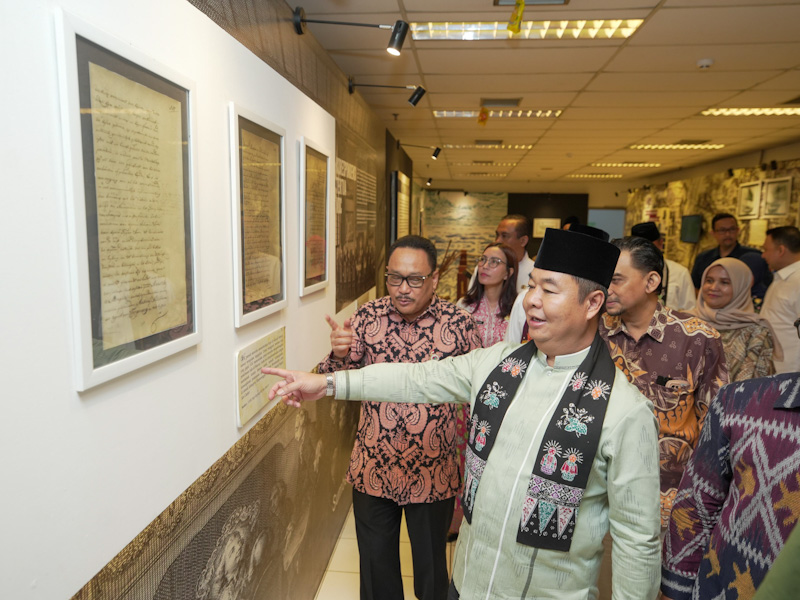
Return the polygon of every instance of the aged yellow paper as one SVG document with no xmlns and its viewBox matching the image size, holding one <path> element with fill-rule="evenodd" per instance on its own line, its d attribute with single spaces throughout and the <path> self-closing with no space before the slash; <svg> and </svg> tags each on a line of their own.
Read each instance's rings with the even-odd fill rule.
<svg viewBox="0 0 800 600">
<path fill-rule="evenodd" d="M 397 222 L 396 236 L 398 239 L 409 234 L 410 216 L 410 181 L 407 175 L 398 171 L 397 178 L 397 205 L 396 224 Z"/>
<path fill-rule="evenodd" d="M 245 304 L 274 296 L 281 293 L 280 182 L 280 145 L 241 128 L 241 178 L 244 275 L 244 300 Z"/>
<path fill-rule="evenodd" d="M 186 324 L 187 319 L 186 263 L 181 105 L 175 100 L 95 64 L 89 63 L 91 114 L 94 146 L 103 348 L 108 349 Z"/>
<path fill-rule="evenodd" d="M 285 347 L 285 326 L 241 349 L 237 354 L 236 360 L 237 378 L 237 390 L 239 427 L 243 426 L 248 421 L 262 408 L 268 403 L 268 392 L 272 385 L 281 378 L 274 376 L 266 376 L 261 374 L 260 369 L 266 366 L 280 368 L 285 368 L 286 364 Z"/>
<path fill-rule="evenodd" d="M 305 219 L 305 273 L 306 285 L 310 284 L 310 280 L 325 275 L 326 230 L 327 172 L 327 158 L 320 153 L 306 146 L 306 158 Z"/>
</svg>

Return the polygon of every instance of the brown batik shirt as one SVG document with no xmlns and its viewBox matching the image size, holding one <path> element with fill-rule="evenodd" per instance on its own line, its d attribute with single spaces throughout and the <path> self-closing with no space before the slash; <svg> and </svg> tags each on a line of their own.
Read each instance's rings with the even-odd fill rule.
<svg viewBox="0 0 800 600">
<path fill-rule="evenodd" d="M 606 342 L 614 362 L 643 395 L 652 401 L 659 424 L 659 447 L 661 478 L 662 527 L 666 527 L 674 498 L 685 466 L 698 440 L 700 429 L 710 403 L 722 385 L 728 384 L 728 374 L 720 334 L 704 321 L 692 315 L 667 308 L 659 302 L 646 332 L 637 341 L 630 335 L 621 318 L 604 314 L 600 321 L 599 332 Z"/>
<path fill-rule="evenodd" d="M 461 478 L 456 443 L 456 417 L 460 407 L 454 403 L 438 405 L 363 401 L 356 438 L 346 479 L 360 492 L 392 500 L 399 504 L 435 502 L 455 496 L 459 492 Z M 481 346 L 474 321 L 467 312 L 435 296 L 426 311 L 410 323 L 400 315 L 387 296 L 365 304 L 357 310 L 352 321 L 354 336 L 350 354 L 341 360 L 332 354 L 318 366 L 321 373 L 358 368 L 374 363 L 421 362 L 461 355 Z"/>
</svg>

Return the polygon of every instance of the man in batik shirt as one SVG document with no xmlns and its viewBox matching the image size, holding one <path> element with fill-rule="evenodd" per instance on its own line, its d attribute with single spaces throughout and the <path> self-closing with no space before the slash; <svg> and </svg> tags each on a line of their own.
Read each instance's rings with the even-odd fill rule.
<svg viewBox="0 0 800 600">
<path fill-rule="evenodd" d="M 650 241 L 639 237 L 628 237 L 614 242 L 622 251 L 610 285 L 605 314 L 600 321 L 599 331 L 607 343 L 613 360 L 629 379 L 653 403 L 659 423 L 659 449 L 661 469 L 661 491 L 662 529 L 667 526 L 670 510 L 686 464 L 697 442 L 701 426 L 710 402 L 721 386 L 728 383 L 728 374 L 719 333 L 697 317 L 667 308 L 659 300 L 664 263 L 662 254 Z"/>
<path fill-rule="evenodd" d="M 353 504 L 360 558 L 361 600 L 402 600 L 404 596 L 399 557 L 399 541 L 401 518 L 404 511 L 412 550 L 415 594 L 421 600 L 443 600 L 447 595 L 448 581 L 446 539 L 461 481 L 456 443 L 457 405 L 429 405 L 364 401 L 347 477 L 353 488 Z M 389 253 L 386 275 L 388 296 L 366 303 L 341 327 L 330 318 L 332 353 L 319 366 L 319 372 L 326 373 L 384 362 L 422 362 L 460 355 L 481 346 L 474 322 L 470 314 L 434 295 L 438 279 L 436 248 L 428 239 L 407 235 L 395 242 Z"/>
</svg>

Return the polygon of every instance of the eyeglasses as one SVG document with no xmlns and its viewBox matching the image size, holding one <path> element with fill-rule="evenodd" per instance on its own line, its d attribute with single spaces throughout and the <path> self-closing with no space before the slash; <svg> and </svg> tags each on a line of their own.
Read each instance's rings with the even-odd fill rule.
<svg viewBox="0 0 800 600">
<path fill-rule="evenodd" d="M 418 288 L 422 287 L 426 279 L 432 276 L 433 272 L 426 276 L 413 275 L 404 277 L 398 274 L 385 272 L 386 284 L 393 287 L 397 287 L 402 285 L 404 281 L 412 288 Z"/>
<path fill-rule="evenodd" d="M 477 259 L 477 264 L 481 266 L 486 264 L 490 268 L 494 268 L 501 264 L 507 265 L 507 263 L 495 257 L 490 257 L 482 256 Z"/>
<path fill-rule="evenodd" d="M 714 233 L 722 234 L 735 233 L 739 231 L 738 225 L 737 227 L 718 229 L 713 230 Z"/>
</svg>

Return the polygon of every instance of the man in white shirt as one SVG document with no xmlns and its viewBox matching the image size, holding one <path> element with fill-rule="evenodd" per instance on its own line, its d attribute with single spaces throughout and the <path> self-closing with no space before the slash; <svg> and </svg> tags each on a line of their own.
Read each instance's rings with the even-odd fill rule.
<svg viewBox="0 0 800 600">
<path fill-rule="evenodd" d="M 783 360 L 774 360 L 776 373 L 784 373 L 800 371 L 800 341 L 797 337 L 794 324 L 800 315 L 800 230 L 795 226 L 783 226 L 770 229 L 767 232 L 762 256 L 774 273 L 774 279 L 767 291 L 760 315 L 769 321 L 783 349 Z"/>
<path fill-rule="evenodd" d="M 517 278 L 517 292 L 527 289 L 528 278 L 534 266 L 533 261 L 528 254 L 526 247 L 532 237 L 532 222 L 527 216 L 519 214 L 508 214 L 502 218 L 496 229 L 495 243 L 503 243 L 514 249 L 518 261 Z M 472 287 L 478 270 L 475 269 L 469 282 L 468 289 Z"/>
<path fill-rule="evenodd" d="M 696 293 L 689 269 L 680 264 L 664 257 L 665 267 L 662 280 L 663 284 L 663 292 L 662 303 L 669 308 L 679 311 L 688 311 L 696 306 Z M 663 253 L 664 249 L 664 241 L 656 224 L 652 222 L 644 222 L 632 226 L 631 235 L 648 239 Z"/>
</svg>

